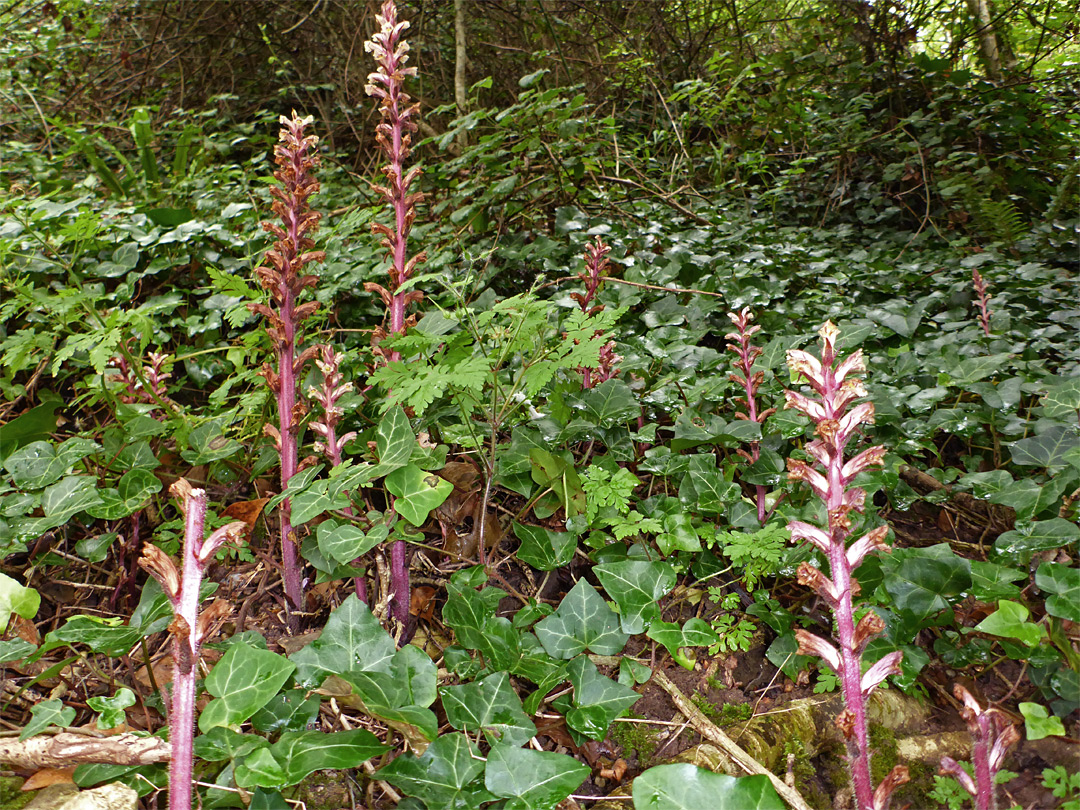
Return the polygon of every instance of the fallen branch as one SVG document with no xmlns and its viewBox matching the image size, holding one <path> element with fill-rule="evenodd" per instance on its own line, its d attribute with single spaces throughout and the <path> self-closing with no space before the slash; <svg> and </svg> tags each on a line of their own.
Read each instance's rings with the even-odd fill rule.
<svg viewBox="0 0 1080 810">
<path fill-rule="evenodd" d="M 768 777 L 779 795 L 795 810 L 810 810 L 810 807 L 797 791 L 763 766 L 738 745 L 722 730 L 709 720 L 701 710 L 681 692 L 679 688 L 659 669 L 653 671 L 652 679 L 668 693 L 677 707 L 701 736 L 718 747 L 745 771 L 749 774 L 762 774 Z"/>
<path fill-rule="evenodd" d="M 131 734 L 123 734 L 107 737 L 93 737 L 80 734 L 61 733 L 54 735 L 38 735 L 25 740 L 0 740 L 0 762 L 24 769 L 63 768 L 78 764 L 89 763 L 137 766 L 169 761 L 171 754 L 170 742 L 157 737 L 142 737 Z"/>
</svg>

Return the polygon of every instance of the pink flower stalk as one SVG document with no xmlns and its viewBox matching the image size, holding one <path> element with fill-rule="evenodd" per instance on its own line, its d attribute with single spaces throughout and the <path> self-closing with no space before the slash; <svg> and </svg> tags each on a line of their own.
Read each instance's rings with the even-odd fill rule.
<svg viewBox="0 0 1080 810">
<path fill-rule="evenodd" d="M 199 613 L 199 590 L 203 574 L 225 541 L 236 542 L 242 538 L 246 525 L 242 522 L 234 522 L 218 529 L 204 540 L 204 529 L 207 506 L 206 491 L 192 488 L 182 477 L 170 487 L 170 494 L 179 501 L 179 508 L 185 519 L 182 575 L 165 552 L 150 543 L 145 544 L 139 564 L 159 582 L 171 604 L 175 617 L 169 628 L 172 639 L 173 674 L 169 718 L 171 752 L 169 778 L 169 810 L 188 810 L 192 809 L 193 763 L 193 746 L 195 719 L 196 670 L 202 643 L 229 614 L 230 608 L 225 600 L 215 600 L 203 613 Z"/>
<path fill-rule="evenodd" d="M 321 356 L 315 359 L 316 365 L 323 374 L 323 383 L 321 389 L 309 388 L 308 395 L 322 406 L 322 413 L 310 423 L 310 428 L 322 438 L 316 441 L 314 446 L 315 452 L 323 454 L 335 468 L 342 463 L 342 448 L 357 435 L 355 431 L 349 432 L 340 437 L 337 436 L 337 427 L 345 412 L 337 402 L 343 395 L 353 389 L 352 383 L 344 383 L 339 369 L 341 358 L 329 345 L 320 345 L 319 349 Z M 354 581 L 357 596 L 363 602 L 367 603 L 367 593 L 366 584 L 362 577 L 356 577 Z M 345 512 L 350 515 L 354 512 L 351 507 L 346 507 Z"/>
<path fill-rule="evenodd" d="M 994 778 L 1001 767 L 1007 750 L 1020 739 L 1019 732 L 1002 712 L 992 707 L 984 710 L 969 692 L 957 683 L 954 687 L 954 695 L 965 704 L 960 713 L 967 724 L 974 740 L 972 757 L 975 773 L 975 780 L 951 757 L 943 757 L 940 764 L 940 774 L 953 776 L 975 800 L 976 810 L 996 810 L 997 805 Z"/>
<path fill-rule="evenodd" d="M 382 118 L 376 129 L 376 142 L 389 161 L 383 168 L 388 185 L 373 188 L 384 197 L 394 213 L 395 229 L 379 223 L 372 224 L 373 233 L 379 234 L 391 260 L 388 288 L 367 281 L 364 289 L 379 293 L 390 314 L 390 334 L 402 334 L 412 322 L 405 314 L 409 305 L 423 299 L 422 291 L 401 289 L 412 276 L 416 267 L 427 259 L 424 251 L 408 258 L 408 238 L 416 213 L 416 206 L 423 198 L 422 193 L 408 193 L 421 171 L 417 166 L 406 172 L 404 166 L 411 152 L 411 137 L 418 127 L 414 120 L 419 108 L 403 90 L 405 77 L 416 75 L 416 67 L 405 67 L 408 57 L 409 45 L 401 36 L 409 26 L 408 21 L 398 21 L 394 0 L 384 0 L 381 15 L 375 16 L 379 29 L 364 46 L 375 58 L 379 69 L 369 75 L 366 93 L 379 99 Z M 399 540 L 391 546 L 392 615 L 404 626 L 408 618 L 410 592 L 405 543 Z M 376 349 L 389 362 L 401 360 L 397 350 L 387 353 Z M 373 341 L 376 345 L 387 333 L 381 328 L 376 330 Z"/>
<path fill-rule="evenodd" d="M 990 336 L 991 334 L 989 319 L 991 311 L 988 307 L 988 302 L 991 297 L 987 291 L 987 284 L 977 269 L 973 269 L 973 284 L 978 297 L 978 304 L 980 311 L 980 321 L 986 336 Z"/>
<path fill-rule="evenodd" d="M 281 487 L 283 492 L 299 466 L 298 434 L 305 407 L 297 398 L 297 387 L 304 365 L 316 352 L 316 347 L 310 347 L 297 355 L 297 348 L 301 343 L 299 326 L 320 306 L 314 301 L 298 303 L 304 289 L 317 285 L 318 276 L 302 274 L 306 264 L 325 260 L 325 253 L 311 249 L 315 244 L 310 237 L 318 228 L 320 214 L 310 209 L 308 199 L 321 188 L 310 171 L 321 162 L 315 149 L 319 137 L 305 134 L 305 127 L 313 121 L 312 116 L 302 118 L 294 111 L 291 119 L 281 116 L 280 143 L 275 146 L 275 161 L 279 168 L 274 175 L 281 185 L 270 187 L 274 199 L 272 209 L 281 219 L 281 225 L 265 222 L 262 227 L 277 238 L 265 256 L 270 261 L 254 271 L 262 287 L 269 291 L 274 307 L 263 304 L 247 304 L 250 311 L 263 315 L 267 322 L 267 331 L 273 342 L 277 361 L 277 371 L 265 362 L 261 371 L 277 398 L 279 426 L 264 425 L 264 433 L 273 439 L 281 459 Z M 302 607 L 302 582 L 295 535 L 290 516 L 291 502 L 286 497 L 279 510 L 285 593 L 293 611 Z M 294 630 L 299 626 L 291 612 L 288 625 Z"/>
<path fill-rule="evenodd" d="M 730 374 L 729 379 L 742 387 L 745 393 L 745 398 L 736 398 L 736 402 L 746 408 L 746 413 L 736 411 L 735 418 L 762 423 L 776 411 L 774 407 L 758 413 L 757 392 L 765 376 L 763 371 L 752 372 L 753 364 L 762 353 L 762 349 L 751 343 L 751 337 L 761 329 L 760 325 L 755 324 L 751 325 L 753 318 L 749 307 L 744 307 L 739 313 L 729 312 L 728 316 L 735 326 L 737 332 L 725 334 L 725 338 L 729 341 L 728 349 L 737 356 L 732 365 L 740 374 Z M 764 486 L 756 485 L 756 499 L 759 522 L 764 524 L 766 520 L 766 490 Z M 759 459 L 759 442 L 753 440 L 750 444 L 750 452 L 740 449 L 736 451 L 751 463 Z"/>
<path fill-rule="evenodd" d="M 805 561 L 798 569 L 799 584 L 811 586 L 833 610 L 839 647 L 804 630 L 795 630 L 800 654 L 820 656 L 839 676 L 846 709 L 836 721 L 845 739 L 857 810 L 887 810 L 893 789 L 909 780 L 906 767 L 897 765 L 875 790 L 871 781 L 866 699 L 889 674 L 899 674 L 900 651 L 887 654 L 862 674 L 861 659 L 868 642 L 884 630 L 884 621 L 871 610 L 855 625 L 852 597 L 859 587 L 852 573 L 871 550 L 890 550 L 885 542 L 888 526 L 876 528 L 848 546 L 852 523 L 850 512 L 863 510 L 866 491 L 850 485 L 859 472 L 882 463 L 886 448 L 880 446 L 869 448 L 845 463 L 844 450 L 862 424 L 874 422 L 874 403 L 865 402 L 848 409 L 853 401 L 868 394 L 861 381 L 852 375 L 865 370 L 861 349 L 837 364 L 835 345 L 839 330 L 829 321 L 821 327 L 821 361 L 805 351 L 789 350 L 787 360 L 790 370 L 803 376 L 819 397 L 813 398 L 786 390 L 786 405 L 805 413 L 815 424 L 817 438 L 806 446 L 806 450 L 823 469 L 824 474 L 802 460 L 788 459 L 789 479 L 805 481 L 825 503 L 828 525 L 826 530 L 798 520 L 787 524 L 793 539 L 804 539 L 824 553 L 829 563 L 831 578 Z"/>
<path fill-rule="evenodd" d="M 573 292 L 570 297 L 578 303 L 582 312 L 589 316 L 595 315 L 604 310 L 604 305 L 592 303 L 602 283 L 603 279 L 610 272 L 610 263 L 606 257 L 612 249 L 598 236 L 595 241 L 586 246 L 584 258 L 586 269 L 576 277 L 584 283 L 585 293 Z M 614 353 L 615 344 L 611 340 L 600 349 L 598 366 L 595 370 L 590 368 L 581 368 L 584 388 L 590 388 L 615 376 L 619 370 L 615 365 L 623 359 Z"/>
</svg>

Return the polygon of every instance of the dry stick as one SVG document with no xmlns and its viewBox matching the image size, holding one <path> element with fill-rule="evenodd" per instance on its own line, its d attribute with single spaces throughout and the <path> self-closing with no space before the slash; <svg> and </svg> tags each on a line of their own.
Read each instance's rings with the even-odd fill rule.
<svg viewBox="0 0 1080 810">
<path fill-rule="evenodd" d="M 693 212 L 664 194 L 627 178 L 613 177 L 599 174 L 598 179 L 615 184 L 636 188 L 658 199 L 665 204 L 694 220 L 698 224 L 709 226 L 714 225 L 711 221 Z"/>
<path fill-rule="evenodd" d="M 651 678 L 669 694 L 675 704 L 699 734 L 710 742 L 716 745 L 729 757 L 750 774 L 762 774 L 768 777 L 779 795 L 795 810 L 810 810 L 810 807 L 797 791 L 767 769 L 740 747 L 723 731 L 708 719 L 702 711 L 688 699 L 676 685 L 661 670 L 655 669 Z"/>
</svg>

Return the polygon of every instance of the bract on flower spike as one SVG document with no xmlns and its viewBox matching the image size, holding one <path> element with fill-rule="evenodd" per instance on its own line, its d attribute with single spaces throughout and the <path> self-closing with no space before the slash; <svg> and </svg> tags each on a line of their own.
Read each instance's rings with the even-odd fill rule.
<svg viewBox="0 0 1080 810">
<path fill-rule="evenodd" d="M 281 458 L 280 480 L 282 493 L 299 467 L 298 433 L 305 410 L 303 401 L 297 399 L 297 386 L 306 363 L 318 351 L 314 346 L 297 353 L 301 342 L 300 324 L 318 309 L 317 301 L 299 302 L 304 290 L 317 285 L 318 277 L 303 272 L 306 264 L 324 261 L 325 253 L 314 250 L 312 236 L 319 227 L 320 214 L 310 209 L 309 198 L 321 188 L 311 172 L 320 162 L 316 147 L 319 137 L 306 134 L 305 129 L 314 119 L 310 116 L 302 118 L 294 111 L 291 118 L 281 116 L 280 142 L 275 147 L 276 178 L 280 184 L 269 189 L 274 198 L 272 209 L 280 217 L 281 225 L 264 221 L 263 228 L 277 238 L 266 254 L 266 262 L 254 271 L 262 287 L 269 292 L 271 304 L 248 304 L 249 310 L 264 317 L 277 359 L 277 369 L 265 362 L 260 372 L 275 395 L 278 408 L 278 426 L 264 425 L 263 432 L 273 440 Z M 290 498 L 284 498 L 279 508 L 284 588 L 291 611 L 301 610 L 303 593 L 301 568 L 291 513 Z M 298 630 L 298 619 L 290 612 L 288 622 L 290 629 Z"/>
<path fill-rule="evenodd" d="M 787 524 L 793 539 L 807 541 L 822 552 L 829 562 L 829 575 L 804 561 L 798 568 L 798 582 L 813 588 L 832 609 L 838 646 L 807 631 L 796 629 L 799 654 L 820 656 L 838 674 L 846 709 L 836 721 L 844 736 L 857 810 L 887 810 L 894 789 L 909 780 L 906 767 L 897 765 L 875 789 L 871 777 L 866 702 L 872 691 L 889 675 L 900 673 L 901 652 L 888 653 L 862 674 L 861 657 L 868 643 L 885 628 L 882 619 L 871 611 L 855 624 L 853 598 L 859 585 L 852 574 L 867 554 L 875 550 L 888 551 L 886 526 L 873 529 L 848 547 L 852 526 L 851 512 L 862 512 L 866 491 L 851 485 L 858 472 L 883 463 L 884 447 L 869 448 L 845 463 L 845 449 L 862 424 L 873 423 L 874 407 L 870 401 L 849 407 L 867 391 L 854 375 L 866 370 L 859 350 L 837 364 L 836 341 L 840 331 L 829 321 L 821 329 L 821 359 L 801 350 L 788 351 L 788 368 L 804 378 L 817 395 L 816 399 L 794 391 L 786 391 L 786 406 L 801 411 L 814 422 L 817 438 L 804 448 L 822 471 L 802 460 L 788 459 L 789 479 L 805 481 L 826 506 L 827 526 L 822 528 L 797 520 Z"/>
</svg>

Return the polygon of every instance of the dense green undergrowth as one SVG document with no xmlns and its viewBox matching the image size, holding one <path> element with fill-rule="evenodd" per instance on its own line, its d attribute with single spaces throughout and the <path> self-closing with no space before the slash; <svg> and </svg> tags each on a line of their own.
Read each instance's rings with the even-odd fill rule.
<svg viewBox="0 0 1080 810">
<path fill-rule="evenodd" d="M 829 616 L 790 584 L 801 561 L 822 565 L 820 553 L 788 542 L 788 521 L 823 522 L 822 506 L 786 474 L 786 458 L 806 458 L 811 422 L 784 405 L 784 390 L 799 386 L 785 364 L 787 350 L 809 347 L 823 321 L 838 324 L 843 354 L 862 348 L 876 419 L 864 441 L 888 448 L 882 468 L 859 475 L 868 501 L 853 530 L 864 533 L 928 500 L 950 521 L 935 536 L 891 537 L 892 553 L 868 558 L 857 571 L 864 601 L 886 624 L 866 658 L 905 653 L 893 687 L 926 697 L 921 674 L 932 661 L 976 678 L 1010 660 L 1024 662 L 1026 678 L 1009 700 L 1030 739 L 1067 734 L 1080 708 L 1076 495 L 1080 489 L 1080 357 L 1076 221 L 1054 196 L 1076 194 L 1052 168 L 1068 160 L 1063 131 L 1035 177 L 1012 142 L 1025 136 L 991 94 L 981 113 L 1002 143 L 967 153 L 952 138 L 965 119 L 939 116 L 968 78 L 922 66 L 935 131 L 919 131 L 924 112 L 905 110 L 913 151 L 900 138 L 857 154 L 902 186 L 915 159 L 934 164 L 923 207 L 910 218 L 901 186 L 847 184 L 837 157 L 772 161 L 768 121 L 760 151 L 718 152 L 719 123 L 735 100 L 694 83 L 679 90 L 694 114 L 682 123 L 714 131 L 683 171 L 695 190 L 664 183 L 664 140 L 595 113 L 577 88 L 545 88 L 543 71 L 524 78 L 516 105 L 469 114 L 424 146 L 426 204 L 412 236 L 429 254 L 412 283 L 425 297 L 415 326 L 372 347 L 383 304 L 363 286 L 385 278 L 385 261 L 367 229 L 382 216 L 368 186 L 327 153 L 314 206 L 328 214 L 315 240 L 324 252 L 308 336 L 339 348 L 347 392 L 339 435 L 356 431 L 338 466 L 317 458 L 276 493 L 277 452 L 262 427 L 273 420 L 273 397 L 256 375 L 273 346 L 246 305 L 264 300 L 251 274 L 269 244 L 257 223 L 269 213 L 269 119 L 218 130 L 210 114 L 157 122 L 143 109 L 126 121 L 132 152 L 115 149 L 101 134 L 64 127 L 65 153 L 50 160 L 34 144 L 6 142 L 0 233 L 0 389 L 5 404 L 0 442 L 0 625 L 34 619 L 45 633 L 8 633 L 0 657 L 24 689 L 53 683 L 78 665 L 98 675 L 20 715 L 24 737 L 57 725 L 119 726 L 138 709 L 146 732 L 162 734 L 163 695 L 113 666 L 145 664 L 172 615 L 161 589 L 137 572 L 142 540 L 175 555 L 184 532 L 163 485 L 182 475 L 210 491 L 213 527 L 239 516 L 226 507 L 255 502 L 250 543 L 222 550 L 217 573 L 273 566 L 268 519 L 283 493 L 289 497 L 311 595 L 302 621 L 320 637 L 282 656 L 273 636 L 240 627 L 215 637 L 196 746 L 204 807 L 279 807 L 314 770 L 357 768 L 372 758 L 405 807 L 552 807 L 579 787 L 591 769 L 566 755 L 532 747 L 538 714 L 559 716 L 574 744 L 606 738 L 664 655 L 687 669 L 758 646 L 785 677 L 831 691 L 836 675 L 798 650 L 795 629 L 829 630 Z M 387 623 L 383 547 L 406 541 L 438 595 L 403 627 Z M 795 121 L 841 156 L 875 132 L 886 109 L 855 97 L 837 111 L 826 98 Z M 749 308 L 757 325 L 758 410 L 778 409 L 761 420 L 746 418 L 745 391 L 731 374 L 729 313 Z M 162 766 L 80 765 L 79 785 L 122 779 L 144 795 L 165 787 Z M 52 578 L 92 580 L 106 596 L 71 616 L 37 593 Z M 583 252 L 598 237 L 611 247 L 609 272 L 588 309 L 581 304 Z M 638 778 L 643 797 L 671 795 L 683 773 L 657 770 Z M 582 381 L 614 340 L 614 374 L 590 388 Z M 927 496 L 911 487 L 910 467 L 943 485 Z M 354 576 L 372 586 L 374 613 L 350 592 Z M 982 523 L 951 505 L 958 494 L 984 506 Z M 974 271 L 990 293 L 984 328 Z M 457 132 L 470 133 L 469 146 L 451 156 Z M 310 366 L 302 390 L 322 382 Z"/>
</svg>

